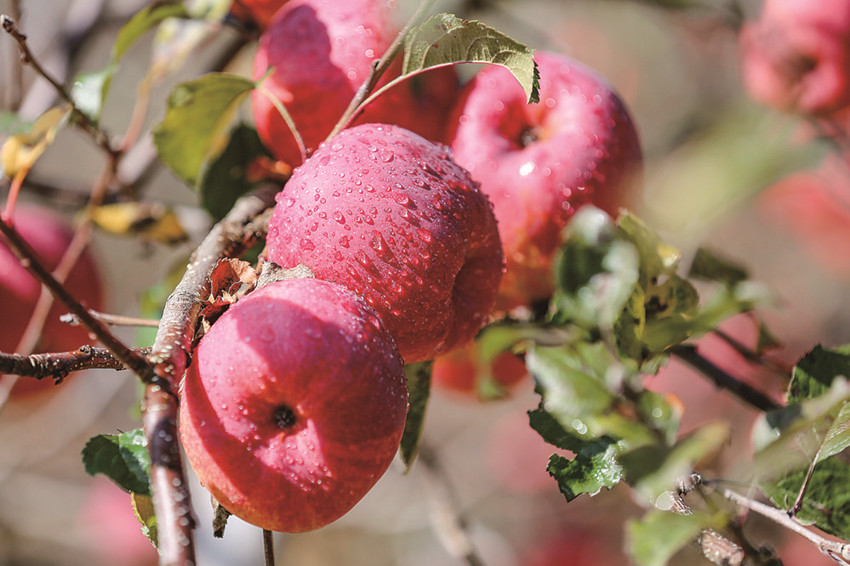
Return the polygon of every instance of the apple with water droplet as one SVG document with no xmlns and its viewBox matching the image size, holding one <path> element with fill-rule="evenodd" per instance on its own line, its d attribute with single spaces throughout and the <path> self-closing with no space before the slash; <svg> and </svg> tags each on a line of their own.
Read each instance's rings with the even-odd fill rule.
<svg viewBox="0 0 850 566">
<path fill-rule="evenodd" d="M 254 62 L 254 78 L 259 79 L 273 69 L 262 85 L 284 104 L 310 153 L 329 135 L 359 88 L 370 74 L 373 62 L 381 57 L 399 32 L 395 2 L 390 0 L 290 0 L 276 15 L 260 39 Z M 393 87 L 367 106 L 354 123 L 386 122 L 401 125 L 435 141 L 441 141 L 448 113 L 458 95 L 458 80 L 455 69 L 447 67 L 424 72 Z M 302 158 L 294 138 L 278 110 L 264 93 L 255 90 L 252 95 L 253 116 L 259 136 L 275 157 L 292 165 L 301 164 Z M 381 86 L 400 73 L 401 64 L 396 64 L 383 76 Z"/>
<path fill-rule="evenodd" d="M 267 258 L 287 269 L 304 263 L 319 278 L 340 282 L 360 294 L 377 310 L 393 337 L 406 363 L 425 360 L 469 342 L 488 319 L 503 270 L 503 257 L 492 206 L 464 169 L 455 163 L 448 148 L 393 125 L 369 124 L 348 128 L 320 147 L 310 159 L 294 171 L 284 190 L 277 195 L 267 240 Z"/>
<path fill-rule="evenodd" d="M 642 165 L 642 154 L 636 128 L 626 107 L 611 85 L 593 70 L 565 56 L 538 50 L 534 56 L 540 72 L 540 103 L 528 104 L 525 92 L 511 73 L 501 66 L 491 65 L 482 69 L 466 87 L 450 121 L 448 136 L 457 162 L 468 170 L 493 202 L 507 264 L 497 307 L 506 309 L 548 298 L 553 290 L 551 264 L 565 225 L 580 206 L 591 203 L 611 213 L 626 203 L 631 183 Z"/>
<path fill-rule="evenodd" d="M 249 523 L 274 531 L 300 532 L 318 529 L 347 513 L 372 487 L 389 467 L 399 445 L 407 413 L 407 390 L 401 359 L 391 337 L 374 311 L 360 297 L 340 285 L 312 278 L 278 281 L 253 292 L 230 307 L 200 341 L 180 392 L 179 434 L 187 456 L 200 481 L 227 510 Z"/>
<path fill-rule="evenodd" d="M 0 349 L 4 352 L 14 352 L 27 327 L 41 293 L 41 285 L 19 262 L 4 240 L 0 238 L 0 311 L 3 321 L 0 327 Z M 44 208 L 31 205 L 21 205 L 16 208 L 13 221 L 16 228 L 24 239 L 28 242 L 48 269 L 56 268 L 73 237 L 73 230 L 57 215 Z M 62 322 L 59 317 L 68 311 L 62 304 L 54 301 L 35 349 L 36 352 L 61 352 L 73 350 L 91 342 L 88 332 L 81 326 L 72 326 Z M 104 301 L 101 277 L 93 256 L 85 251 L 65 281 L 65 287 L 73 296 L 91 309 L 102 310 Z M 29 378 L 18 379 L 11 393 L 13 397 L 19 398 L 52 389 L 53 383 L 51 379 L 36 380 Z"/>
</svg>

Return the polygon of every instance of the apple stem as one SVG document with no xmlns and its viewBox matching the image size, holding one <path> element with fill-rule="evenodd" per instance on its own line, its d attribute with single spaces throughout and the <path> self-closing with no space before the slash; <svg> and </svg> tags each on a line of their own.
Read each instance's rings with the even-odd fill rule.
<svg viewBox="0 0 850 566">
<path fill-rule="evenodd" d="M 434 0 L 422 0 L 416 11 L 397 35 L 394 40 L 381 57 L 373 62 L 369 75 L 357 91 L 344 112 L 326 140 L 332 138 L 349 125 L 365 107 L 369 103 L 388 88 L 400 81 L 398 79 L 394 80 L 372 96 L 370 96 L 381 77 L 402 49 L 405 39 L 412 28 L 421 21 L 434 3 Z"/>
<path fill-rule="evenodd" d="M 256 84 L 255 89 L 262 93 L 272 104 L 286 123 L 295 140 L 297 146 L 299 150 L 302 162 L 307 160 L 308 156 L 306 145 L 293 119 L 288 111 L 281 101 L 276 96 L 263 86 L 262 87 L 262 80 Z"/>
<path fill-rule="evenodd" d="M 478 555 L 472 543 L 469 533 L 466 519 L 458 512 L 456 503 L 457 499 L 446 472 L 439 461 L 435 450 L 423 442 L 420 446 L 419 462 L 426 471 L 425 477 L 428 496 L 431 511 L 430 516 L 433 528 L 438 538 L 448 552 L 454 557 L 464 561 L 470 566 L 484 566 L 484 562 Z"/>
<path fill-rule="evenodd" d="M 264 557 L 265 559 L 265 566 L 273 566 L 277 563 L 275 561 L 274 544 L 273 535 L 272 531 L 263 528 Z"/>
</svg>

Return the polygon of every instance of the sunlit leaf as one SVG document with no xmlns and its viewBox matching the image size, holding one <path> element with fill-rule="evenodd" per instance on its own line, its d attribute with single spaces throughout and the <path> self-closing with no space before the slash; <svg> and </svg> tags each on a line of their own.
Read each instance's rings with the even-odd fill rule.
<svg viewBox="0 0 850 566">
<path fill-rule="evenodd" d="M 160 159 L 179 177 L 192 186 L 196 185 L 204 164 L 223 150 L 227 141 L 224 134 L 241 102 L 254 87 L 254 83 L 242 77 L 220 73 L 212 73 L 198 79 L 176 85 L 169 96 L 165 119 L 154 129 L 154 139 Z"/>
<path fill-rule="evenodd" d="M 847 488 L 850 483 L 850 467 L 848 463 L 835 458 L 830 458 L 816 465 L 807 486 L 801 509 L 797 515 L 798 519 L 815 525 L 822 530 L 846 540 L 850 539 L 850 492 Z M 801 469 L 782 478 L 774 483 L 766 483 L 761 486 L 766 495 L 780 508 L 790 508 L 797 498 L 808 469 Z"/>
<path fill-rule="evenodd" d="M 595 495 L 605 488 L 613 488 L 622 480 L 622 468 L 616 459 L 622 448 L 614 438 L 606 436 L 593 440 L 583 440 L 566 429 L 548 413 L 542 410 L 529 411 L 530 424 L 547 442 L 561 449 L 572 451 L 574 455 L 572 459 L 556 454 L 551 455 L 547 468 L 550 474 L 557 482 L 561 492 L 569 502 L 582 494 Z"/>
<path fill-rule="evenodd" d="M 411 30 L 405 39 L 405 44 L 402 77 L 436 66 L 462 62 L 498 64 L 505 67 L 511 71 L 525 90 L 529 102 L 539 102 L 539 75 L 532 56 L 532 50 L 493 28 L 477 21 L 465 20 L 450 14 L 439 14 L 432 17 L 420 26 Z"/>
<path fill-rule="evenodd" d="M 91 475 L 102 474 L 108 477 L 117 485 L 126 491 L 146 495 L 150 495 L 150 460 L 146 445 L 146 439 L 141 428 L 131 431 L 115 435 L 98 435 L 89 440 L 82 452 L 83 462 L 87 473 Z"/>
<path fill-rule="evenodd" d="M 141 530 L 156 549 L 158 545 L 157 520 L 151 495 L 144 495 L 136 493 L 131 493 L 131 501 L 135 516 L 140 525 Z"/>
<path fill-rule="evenodd" d="M 18 172 L 30 169 L 36 161 L 47 149 L 53 142 L 58 131 L 65 123 L 70 111 L 70 107 L 53 107 L 38 117 L 28 130 L 8 137 L 3 144 L 0 150 L 0 158 L 6 175 L 10 178 L 14 177 Z"/>
</svg>

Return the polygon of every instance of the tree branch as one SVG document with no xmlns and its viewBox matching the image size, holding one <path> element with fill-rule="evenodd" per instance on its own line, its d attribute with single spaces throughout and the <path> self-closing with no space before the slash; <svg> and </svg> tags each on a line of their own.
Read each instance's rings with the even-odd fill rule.
<svg viewBox="0 0 850 566">
<path fill-rule="evenodd" d="M 274 196 L 281 188 L 273 185 L 267 185 L 253 193 L 239 199 L 232 209 L 220 222 L 216 224 L 194 252 L 183 278 L 166 301 L 157 336 L 150 358 L 155 365 L 154 370 L 156 374 L 174 384 L 181 378 L 191 357 L 192 345 L 200 312 L 200 300 L 208 284 L 208 275 L 220 258 L 236 256 L 251 245 L 265 233 L 267 218 L 258 218 L 263 212 L 274 205 Z"/>
<path fill-rule="evenodd" d="M 841 564 L 850 565 L 850 544 L 825 538 L 802 525 L 793 517 L 783 510 L 752 499 L 722 487 L 713 482 L 705 481 L 704 485 L 708 486 L 716 493 L 738 505 L 757 513 L 770 520 L 802 536 L 817 546 L 820 552 Z"/>
<path fill-rule="evenodd" d="M 3 13 L 0 17 L 0 25 L 16 42 L 21 55 L 22 63 L 30 66 L 43 78 L 49 83 L 63 100 L 71 106 L 74 117 L 82 129 L 92 136 L 95 143 L 109 155 L 115 155 L 120 151 L 113 148 L 108 135 L 102 130 L 83 112 L 79 110 L 70 94 L 63 85 L 58 82 L 39 62 L 33 55 L 29 48 L 26 35 L 20 32 L 15 21 Z"/>
<path fill-rule="evenodd" d="M 106 348 L 99 348 L 85 345 L 71 352 L 36 354 L 29 355 L 0 353 L 0 374 L 10 374 L 30 378 L 41 379 L 52 377 L 57 384 L 72 372 L 89 369 L 105 369 L 122 370 L 128 368 L 120 361 Z M 140 355 L 144 356 L 150 352 L 150 347 L 134 350 Z"/>
<path fill-rule="evenodd" d="M 739 380 L 697 352 L 696 348 L 690 345 L 678 345 L 671 348 L 670 353 L 700 372 L 713 381 L 716 386 L 729 391 L 743 401 L 757 409 L 766 412 L 776 410 L 783 406 L 749 384 Z"/>
</svg>

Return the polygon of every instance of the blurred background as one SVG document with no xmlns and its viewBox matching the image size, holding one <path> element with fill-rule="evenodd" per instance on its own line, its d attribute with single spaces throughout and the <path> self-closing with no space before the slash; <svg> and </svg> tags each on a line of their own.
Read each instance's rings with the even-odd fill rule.
<svg viewBox="0 0 850 566">
<path fill-rule="evenodd" d="M 738 29 L 743 20 L 758 15 L 759 1 L 471 0 L 467 2 L 438 2 L 433 9 L 483 21 L 532 47 L 562 52 L 595 68 L 618 89 L 639 127 L 646 161 L 643 189 L 634 200 L 634 210 L 687 257 L 704 244 L 743 264 L 773 291 L 776 302 L 761 314 L 783 346 L 774 354 L 778 363 L 791 364 L 815 344 L 838 345 L 849 341 L 850 226 L 841 217 L 825 220 L 837 208 L 833 202 L 819 211 L 804 187 L 809 182 L 841 185 L 842 175 L 823 175 L 815 182 L 806 171 L 821 171 L 834 152 L 810 133 L 804 120 L 761 107 L 748 97 L 739 73 Z M 625 487 L 567 503 L 545 471 L 551 449 L 528 427 L 526 412 L 539 402 L 528 379 L 506 400 L 483 403 L 437 390 L 432 397 L 425 426 L 423 459 L 406 476 L 395 466 L 352 512 L 335 524 L 308 535 L 277 535 L 278 563 L 299 565 L 450 566 L 469 563 L 455 556 L 468 544 L 487 566 L 628 565 L 622 550 L 624 521 L 643 514 Z M 89 437 L 138 428 L 138 385 L 128 373 L 103 370 L 78 375 L 48 394 L 9 403 L 0 413 L 0 565 L 77 565 L 147 566 L 157 558 L 135 523 L 128 496 L 105 479 L 87 476 L 79 455 Z M 144 140 L 125 162 L 122 175 L 136 180 L 144 201 L 172 207 L 186 229 L 188 240 L 174 245 L 96 231 L 92 247 L 103 265 L 109 313 L 148 315 L 146 302 L 162 300 L 174 285 L 157 285 L 180 268 L 210 225 L 193 192 L 152 161 L 150 142 Z M 79 72 L 103 69 L 120 27 L 146 2 L 127 0 L 0 0 L 0 13 L 15 14 L 33 52 L 55 76 L 70 82 Z M 708 419 L 726 419 L 736 424 L 730 446 L 704 469 L 720 477 L 736 479 L 751 452 L 750 433 L 757 414 L 673 362 L 646 383 L 679 396 L 685 409 L 683 432 Z M 33 170 L 22 200 L 47 202 L 70 219 L 91 190 L 105 159 L 85 135 L 66 127 Z M 207 494 L 195 484 L 198 560 L 202 566 L 263 563 L 261 531 L 232 517 L 224 540 L 212 539 Z M 15 43 L 4 34 L 0 38 L 0 105 L 32 120 L 56 102 L 53 91 L 20 65 Z M 126 129 L 140 79 L 150 63 L 152 33 L 133 45 L 114 80 L 102 125 L 117 134 Z M 224 26 L 188 59 L 180 72 L 154 88 L 146 128 L 161 119 L 169 87 L 213 68 L 237 41 L 236 33 Z M 752 539 L 778 548 L 787 565 L 832 563 L 799 537 L 752 518 Z M 706 343 L 706 355 L 780 396 L 783 380 L 754 369 L 721 344 Z M 253 43 L 236 54 L 225 70 L 250 76 Z M 750 320 L 733 320 L 727 331 L 747 343 L 756 332 Z M 149 346 L 152 334 L 119 328 L 120 337 Z M 693 548 L 675 557 L 673 564 L 707 564 Z M 469 538 L 458 537 L 458 521 Z M 0 197 L 9 188 L 0 180 Z"/>
</svg>

